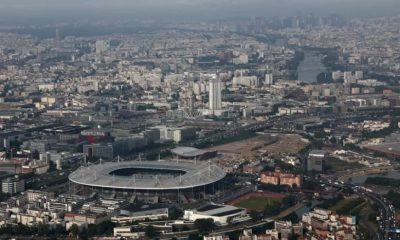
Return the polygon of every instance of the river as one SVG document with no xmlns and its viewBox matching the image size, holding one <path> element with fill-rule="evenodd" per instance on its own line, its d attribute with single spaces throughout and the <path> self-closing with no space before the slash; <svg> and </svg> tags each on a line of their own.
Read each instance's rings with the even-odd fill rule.
<svg viewBox="0 0 400 240">
<path fill-rule="evenodd" d="M 304 60 L 300 62 L 300 63 L 297 70 L 298 76 L 298 80 L 307 83 L 313 83 L 317 81 L 317 77 L 319 73 L 327 71 L 326 70 L 325 66 L 321 63 L 324 57 L 323 55 L 313 51 L 305 51 L 304 54 Z"/>
</svg>

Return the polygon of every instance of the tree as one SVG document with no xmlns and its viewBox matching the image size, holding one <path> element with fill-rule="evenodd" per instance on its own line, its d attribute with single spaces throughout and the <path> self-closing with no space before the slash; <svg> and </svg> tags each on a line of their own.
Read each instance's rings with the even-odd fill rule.
<svg viewBox="0 0 400 240">
<path fill-rule="evenodd" d="M 4 193 L 0 192 L 0 202 L 1 202 L 5 201 L 11 197 L 11 195 L 9 194 Z"/>
<path fill-rule="evenodd" d="M 289 237 L 289 240 L 297 240 L 299 236 L 295 234 L 291 234 Z"/>
<path fill-rule="evenodd" d="M 70 228 L 69 230 L 71 234 L 75 237 L 77 237 L 79 232 L 79 228 L 78 225 L 74 224 L 70 227 Z"/>
<path fill-rule="evenodd" d="M 66 232 L 65 228 L 61 225 L 56 225 L 56 226 L 54 230 L 54 234 L 57 235 L 66 235 Z"/>
<path fill-rule="evenodd" d="M 290 207 L 296 204 L 296 197 L 292 195 L 290 195 L 288 196 L 284 198 L 283 197 L 282 203 L 284 206 L 289 207 Z"/>
<path fill-rule="evenodd" d="M 104 221 L 97 225 L 96 224 L 97 230 L 97 235 L 111 235 L 113 233 L 113 229 L 116 225 L 116 224 L 110 221 Z"/>
<path fill-rule="evenodd" d="M 230 238 L 228 239 L 236 240 L 240 239 L 240 237 L 242 233 L 239 229 L 238 231 L 230 232 L 225 234 Z M 255 234 L 255 231 L 253 231 L 253 234 Z M 263 232 L 265 232 L 264 230 Z"/>
<path fill-rule="evenodd" d="M 259 218 L 259 213 L 257 211 L 253 210 L 251 210 L 249 214 L 253 221 L 257 221 Z"/>
<path fill-rule="evenodd" d="M 325 72 L 322 72 L 318 74 L 317 77 L 317 83 L 331 83 L 333 81 L 332 76 L 332 75 Z"/>
<path fill-rule="evenodd" d="M 295 213 L 297 212 L 294 212 L 290 214 L 284 218 L 282 219 L 286 221 L 292 221 L 290 222 L 295 223 L 299 222 L 300 219 L 299 218 L 297 214 Z"/>
<path fill-rule="evenodd" d="M 171 207 L 169 210 L 169 219 L 171 220 L 175 220 L 181 218 L 183 215 L 183 211 L 180 209 L 176 207 Z"/>
<path fill-rule="evenodd" d="M 203 235 L 208 233 L 212 231 L 215 227 L 214 220 L 210 218 L 208 219 L 198 219 L 194 222 L 194 226 L 199 232 L 199 233 Z"/>
<path fill-rule="evenodd" d="M 157 231 L 152 225 L 148 225 L 147 227 L 146 225 L 145 232 L 145 237 L 148 239 L 153 239 L 157 237 L 158 236 L 158 232 Z"/>
<path fill-rule="evenodd" d="M 39 224 L 37 227 L 37 232 L 39 236 L 47 236 L 49 232 L 49 226 L 45 224 Z"/>
<path fill-rule="evenodd" d="M 86 230 L 87 229 L 83 229 L 79 234 L 78 233 L 79 239 L 86 240 L 88 239 L 88 234 Z"/>
<path fill-rule="evenodd" d="M 188 240 L 202 240 L 203 238 L 197 234 L 196 234 L 193 233 L 189 235 Z"/>
<path fill-rule="evenodd" d="M 279 213 L 280 211 L 280 206 L 277 204 L 273 204 L 273 205 L 265 207 L 263 213 L 264 217 L 270 217 Z"/>
<path fill-rule="evenodd" d="M 89 224 L 87 229 L 87 233 L 89 237 L 92 237 L 97 235 L 98 231 L 98 229 L 96 225 L 94 224 Z"/>
</svg>

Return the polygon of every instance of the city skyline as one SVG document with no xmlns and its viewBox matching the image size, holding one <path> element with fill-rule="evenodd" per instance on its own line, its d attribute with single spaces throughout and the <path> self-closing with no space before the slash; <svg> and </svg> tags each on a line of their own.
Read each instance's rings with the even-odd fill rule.
<svg viewBox="0 0 400 240">
<path fill-rule="evenodd" d="M 188 1 L 176 0 L 163 1 L 155 0 L 145 1 L 147 2 L 121 0 L 112 2 L 101 0 L 75 1 L 47 0 L 30 1 L 22 0 L 18 1 L 2 0 L 0 6 L 1 20 L 8 22 L 13 22 L 24 24 L 32 24 L 36 23 L 45 24 L 49 24 L 53 22 L 72 22 L 81 20 L 85 21 L 94 20 L 101 21 L 102 19 L 108 21 L 124 19 L 148 19 L 178 21 L 189 20 L 212 20 L 257 17 L 290 16 L 295 14 L 300 11 L 306 13 L 313 13 L 317 15 L 325 15 L 333 13 L 349 17 L 364 17 L 394 15 L 399 14 L 396 9 L 400 8 L 400 2 L 393 0 L 386 0 L 380 1 L 370 0 L 366 1 L 356 0 L 345 1 L 341 0 L 326 1 L 306 0 L 287 0 L 281 1 L 271 0 L 267 1 L 255 0 L 246 1 L 240 0 L 233 1 L 221 0 L 217 1 L 203 0 Z"/>
</svg>

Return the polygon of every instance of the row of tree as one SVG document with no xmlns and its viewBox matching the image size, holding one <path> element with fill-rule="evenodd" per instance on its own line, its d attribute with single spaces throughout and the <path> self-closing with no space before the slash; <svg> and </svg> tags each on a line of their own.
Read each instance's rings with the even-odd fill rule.
<svg viewBox="0 0 400 240">
<path fill-rule="evenodd" d="M 54 228 L 50 228 L 50 226 L 46 224 L 40 224 L 32 226 L 25 225 L 19 224 L 7 224 L 0 227 L 0 236 L 31 236 L 35 235 L 40 236 L 64 236 L 68 234 L 68 232 L 64 229 L 66 228 L 59 225 L 58 225 Z"/>
<path fill-rule="evenodd" d="M 75 237 L 79 237 L 81 239 L 87 239 L 91 237 L 98 236 L 110 236 L 113 232 L 113 228 L 117 225 L 111 221 L 107 221 L 99 224 L 89 224 L 86 229 L 81 229 L 75 224 L 70 227 L 69 231 L 66 231 L 65 226 L 57 225 L 53 228 L 46 224 L 39 224 L 32 226 L 25 225 L 19 224 L 7 224 L 0 227 L 0 236 L 55 236 L 66 236 L 70 234 Z"/>
</svg>

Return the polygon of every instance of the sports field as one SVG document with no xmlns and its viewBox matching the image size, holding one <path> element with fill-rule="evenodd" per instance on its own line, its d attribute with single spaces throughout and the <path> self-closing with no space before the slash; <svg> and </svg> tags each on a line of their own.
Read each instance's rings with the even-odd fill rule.
<svg viewBox="0 0 400 240">
<path fill-rule="evenodd" d="M 241 201 L 234 204 L 237 207 L 245 208 L 249 211 L 253 210 L 258 211 L 262 211 L 267 207 L 273 206 L 278 204 L 281 202 L 277 199 L 264 197 L 250 197 L 252 198 L 244 199 Z"/>
</svg>

